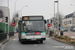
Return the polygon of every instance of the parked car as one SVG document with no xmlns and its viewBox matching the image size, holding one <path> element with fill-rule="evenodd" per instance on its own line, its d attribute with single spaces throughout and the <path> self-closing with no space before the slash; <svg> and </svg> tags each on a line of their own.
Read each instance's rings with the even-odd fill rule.
<svg viewBox="0 0 75 50">
<path fill-rule="evenodd" d="M 75 32 L 75 26 L 72 26 L 70 29 L 70 31 Z"/>
<path fill-rule="evenodd" d="M 75 28 L 74 27 L 71 31 L 75 32 Z"/>
<path fill-rule="evenodd" d="M 67 27 L 62 27 L 62 31 L 65 32 L 66 32 L 70 29 Z"/>
</svg>

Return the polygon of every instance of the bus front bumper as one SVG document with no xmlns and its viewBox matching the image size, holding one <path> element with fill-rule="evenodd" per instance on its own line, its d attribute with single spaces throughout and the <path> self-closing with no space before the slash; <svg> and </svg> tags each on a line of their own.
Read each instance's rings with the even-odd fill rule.
<svg viewBox="0 0 75 50">
<path fill-rule="evenodd" d="M 42 39 L 42 41 L 47 39 L 45 38 L 41 38 L 39 39 L 21 39 L 21 41 L 41 41 Z"/>
</svg>

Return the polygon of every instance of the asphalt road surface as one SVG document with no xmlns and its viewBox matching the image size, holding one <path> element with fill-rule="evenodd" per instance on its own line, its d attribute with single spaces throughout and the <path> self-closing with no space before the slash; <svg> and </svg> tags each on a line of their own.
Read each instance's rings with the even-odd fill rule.
<svg viewBox="0 0 75 50">
<path fill-rule="evenodd" d="M 23 44 L 19 42 L 17 37 L 11 40 L 5 44 L 3 49 L 1 50 L 75 50 L 75 47 L 70 45 L 59 42 L 50 38 L 46 38 L 47 40 L 43 42 L 45 43 L 42 44 L 38 42 L 27 42 L 23 43 Z"/>
</svg>

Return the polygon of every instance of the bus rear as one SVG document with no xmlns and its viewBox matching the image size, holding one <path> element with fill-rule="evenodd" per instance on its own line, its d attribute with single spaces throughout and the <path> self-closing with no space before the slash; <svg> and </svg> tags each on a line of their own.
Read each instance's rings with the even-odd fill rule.
<svg viewBox="0 0 75 50">
<path fill-rule="evenodd" d="M 40 41 L 40 43 L 43 43 L 43 40 L 46 40 L 46 36 L 45 25 L 45 19 L 44 21 L 43 16 L 23 16 L 20 22 L 19 23 L 20 30 L 19 35 L 19 41 L 23 42 L 24 41 Z"/>
</svg>

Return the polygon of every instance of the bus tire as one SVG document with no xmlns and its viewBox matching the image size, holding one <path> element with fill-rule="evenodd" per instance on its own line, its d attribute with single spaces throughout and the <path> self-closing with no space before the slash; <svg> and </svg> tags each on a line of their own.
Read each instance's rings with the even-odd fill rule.
<svg viewBox="0 0 75 50">
<path fill-rule="evenodd" d="M 41 40 L 40 43 L 43 43 L 43 40 Z"/>
<path fill-rule="evenodd" d="M 21 43 L 24 41 L 20 40 Z"/>
</svg>

